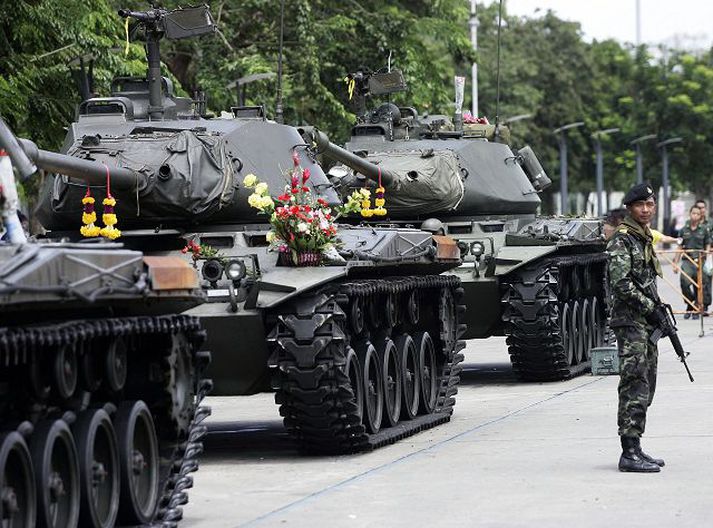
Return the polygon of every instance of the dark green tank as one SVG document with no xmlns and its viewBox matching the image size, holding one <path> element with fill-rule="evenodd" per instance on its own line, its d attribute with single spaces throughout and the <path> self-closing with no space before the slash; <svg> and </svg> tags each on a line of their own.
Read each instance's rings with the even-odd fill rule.
<svg viewBox="0 0 713 528">
<path fill-rule="evenodd" d="M 43 240 L 17 244 L 0 241 L 0 474 L 3 478 L 0 511 L 3 526 L 23 527 L 130 526 L 174 526 L 180 519 L 202 448 L 205 425 L 200 424 L 211 411 L 199 405 L 212 384 L 202 376 L 210 354 L 199 351 L 206 337 L 198 318 L 181 313 L 205 301 L 196 272 L 183 261 L 169 257 L 152 257 L 107 240 L 79 243 Z M 9 152 L 19 173 L 27 178 L 36 170 L 0 117 L 0 148 Z"/>
<path fill-rule="evenodd" d="M 296 165 L 311 172 L 304 185 L 329 206 L 342 203 L 297 129 L 268 120 L 261 108 L 234 108 L 217 119 L 204 115 L 198 103 L 174 95 L 169 81 L 155 76 L 160 38 L 171 37 L 167 23 L 186 10 L 121 13 L 138 21 L 146 31 L 149 68 L 147 79 L 115 79 L 110 96 L 85 100 L 68 131 L 62 154 L 48 153 L 23 140 L 22 147 L 40 166 L 57 173 L 46 180 L 39 212 L 43 225 L 56 235 L 78 238 L 87 184 L 98 203 L 107 193 L 107 171 L 124 245 L 152 254 L 180 256 L 197 267 L 208 302 L 184 312 L 198 317 L 208 332 L 207 346 L 213 355 L 209 371 L 217 395 L 240 395 L 273 388 L 287 429 L 304 450 L 334 453 L 370 449 L 446 421 L 452 412 L 459 379 L 463 331 L 460 280 L 440 273 L 458 266 L 461 258 L 453 240 L 416 229 L 338 226 L 339 254 L 323 267 L 289 267 L 269 248 L 267 219 L 247 203 L 252 191 L 242 184 L 251 173 L 268 185 L 275 199 L 290 181 L 284 173 Z M 212 31 L 208 13 L 202 10 L 191 25 L 183 19 L 184 36 Z M 211 247 L 211 252 L 191 258 L 190 248 Z"/>
<path fill-rule="evenodd" d="M 506 127 L 478 123 L 458 125 L 445 115 L 420 115 L 415 109 L 386 103 L 367 111 L 366 98 L 407 89 L 400 71 L 375 74 L 360 72 L 351 75 L 361 111 L 345 148 L 335 145 L 320 131 L 304 129 L 316 152 L 342 164 L 330 169 L 331 180 L 342 196 L 364 187 L 374 190 L 381 183 L 385 189 L 387 216 L 381 220 L 396 225 L 409 224 L 456 238 L 464 261 L 453 273 L 461 279 L 466 294 L 468 337 L 479 338 L 506 334 L 512 365 L 519 376 L 527 380 L 556 380 L 570 377 L 590 369 L 589 348 L 603 344 L 608 336 L 604 241 L 601 223 L 595 219 L 538 216 L 539 193 L 551 183 L 530 146 L 514 152 L 505 141 L 509 133 Z"/>
</svg>

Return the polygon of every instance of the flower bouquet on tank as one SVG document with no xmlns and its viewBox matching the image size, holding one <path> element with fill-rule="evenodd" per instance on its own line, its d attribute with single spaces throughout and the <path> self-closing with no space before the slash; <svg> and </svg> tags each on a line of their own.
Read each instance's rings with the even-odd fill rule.
<svg viewBox="0 0 713 528">
<path fill-rule="evenodd" d="M 332 207 L 323 199 L 315 196 L 307 184 L 310 177 L 310 169 L 301 167 L 298 156 L 293 154 L 293 168 L 286 174 L 287 180 L 283 193 L 276 197 L 271 196 L 267 183 L 261 182 L 257 176 L 249 174 L 243 179 L 243 184 L 254 191 L 248 198 L 249 205 L 269 217 L 269 222 L 272 228 L 267 234 L 267 240 L 272 248 L 278 251 L 278 264 L 288 266 L 317 266 L 329 261 L 342 261 L 337 251 L 340 244 L 337 234 L 336 220 L 345 214 L 361 212 L 365 195 L 360 191 L 354 192 L 343 205 Z"/>
</svg>

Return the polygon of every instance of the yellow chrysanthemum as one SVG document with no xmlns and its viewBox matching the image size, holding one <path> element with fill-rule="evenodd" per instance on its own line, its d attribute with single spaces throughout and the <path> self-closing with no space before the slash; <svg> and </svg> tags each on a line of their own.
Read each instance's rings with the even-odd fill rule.
<svg viewBox="0 0 713 528">
<path fill-rule="evenodd" d="M 373 210 L 366 208 L 365 208 L 361 210 L 361 214 L 363 217 L 368 218 L 372 216 L 373 214 Z"/>
<path fill-rule="evenodd" d="M 106 206 L 112 206 L 112 207 L 116 205 L 116 201 L 115 198 L 111 197 L 108 197 L 103 199 L 102 204 Z"/>
<path fill-rule="evenodd" d="M 376 198 L 374 202 L 377 207 L 383 207 L 385 204 L 385 199 L 383 198 Z"/>
<path fill-rule="evenodd" d="M 95 199 L 91 196 L 85 196 L 82 200 L 82 204 L 86 205 L 89 204 L 93 204 L 95 203 Z"/>
<path fill-rule="evenodd" d="M 112 240 L 113 240 L 121 236 L 121 231 L 113 227 L 113 225 L 109 225 L 109 226 L 102 228 L 100 232 L 101 235 Z M 106 216 L 108 215 L 103 215 Z"/>
</svg>

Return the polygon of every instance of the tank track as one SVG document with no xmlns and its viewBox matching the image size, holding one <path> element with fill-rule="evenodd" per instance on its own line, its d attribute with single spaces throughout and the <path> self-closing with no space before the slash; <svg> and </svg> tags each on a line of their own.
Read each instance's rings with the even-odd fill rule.
<svg viewBox="0 0 713 528">
<path fill-rule="evenodd" d="M 197 318 L 183 315 L 162 315 L 91 319 L 39 325 L 0 328 L 0 373 L 4 372 L 1 383 L 9 389 L 2 399 L 9 399 L 8 393 L 27 398 L 3 403 L 1 408 L 3 418 L 2 433 L 18 431 L 30 442 L 34 424 L 46 417 L 59 418 L 71 426 L 78 413 L 90 407 L 103 407 L 113 414 L 121 401 L 129 399 L 142 399 L 143 392 L 156 425 L 159 458 L 159 491 L 155 517 L 150 523 L 114 524 L 118 526 L 175 528 L 182 517 L 182 506 L 188 502 L 186 490 L 194 485 L 190 474 L 198 469 L 198 459 L 203 450 L 202 439 L 207 433 L 206 426 L 201 423 L 210 415 L 210 408 L 200 404 L 213 385 L 211 381 L 200 377 L 210 359 L 209 353 L 197 351 L 207 337 Z M 183 335 L 190 349 L 191 381 L 192 387 L 179 425 L 171 410 L 178 405 L 172 366 L 171 355 L 176 351 L 141 349 L 141 357 L 151 356 L 151 367 L 160 366 L 160 372 L 154 371 L 132 383 L 131 376 L 136 374 L 130 367 L 125 387 L 116 394 L 107 389 L 89 391 L 78 381 L 76 390 L 70 398 L 58 398 L 52 394 L 44 398 L 33 398 L 31 390 L 20 387 L 38 354 L 69 348 L 80 358 L 90 350 L 92 343 L 118 338 L 133 339 L 140 345 L 142 339 Z M 128 362 L 133 357 L 129 351 Z M 16 428 L 7 427 L 14 423 Z M 152 386 L 144 385 L 148 381 Z"/>
<path fill-rule="evenodd" d="M 608 294 L 606 276 L 606 253 L 580 255 L 551 257 L 516 271 L 502 283 L 504 292 L 502 298 L 504 328 L 513 369 L 519 378 L 526 381 L 554 381 L 567 379 L 591 370 L 588 351 L 591 346 L 601 346 L 608 342 Z M 574 314 L 576 307 L 577 315 L 574 324 L 567 314 Z M 595 319 L 593 315 L 585 315 L 585 306 L 590 308 L 588 314 L 598 313 Z M 592 318 L 592 326 L 587 325 L 584 318 Z M 572 332 L 562 328 L 563 324 L 572 330 L 576 326 L 576 331 Z M 597 307 L 592 311 L 593 299 L 596 299 Z"/>
<path fill-rule="evenodd" d="M 329 286 L 316 293 L 301 297 L 272 317 L 273 328 L 267 338 L 273 349 L 269 364 L 274 369 L 273 386 L 277 391 L 275 399 L 287 429 L 302 451 L 323 454 L 349 453 L 375 449 L 448 421 L 453 411 L 463 356 L 460 352 L 466 344 L 460 338 L 466 327 L 458 322 L 465 310 L 460 280 L 453 276 L 415 276 L 357 280 Z M 354 358 L 353 350 L 363 350 L 373 343 L 378 351 L 380 342 L 406 334 L 413 336 L 416 330 L 427 330 L 433 338 L 437 355 L 437 396 L 432 410 L 387 425 L 385 416 L 380 431 L 367 431 L 365 412 L 359 405 L 358 383 L 351 378 L 347 366 L 348 358 Z M 404 313 L 414 305 L 413 298 L 417 299 L 419 312 L 417 317 Z M 379 351 L 380 366 L 385 354 Z M 363 324 L 359 324 L 359 312 L 363 317 Z"/>
</svg>

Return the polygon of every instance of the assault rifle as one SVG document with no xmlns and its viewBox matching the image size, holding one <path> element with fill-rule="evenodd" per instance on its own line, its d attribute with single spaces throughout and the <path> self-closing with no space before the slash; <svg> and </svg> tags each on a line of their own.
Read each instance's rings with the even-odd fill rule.
<svg viewBox="0 0 713 528">
<path fill-rule="evenodd" d="M 683 364 L 691 382 L 695 381 L 686 362 L 686 357 L 690 354 L 684 351 L 677 333 L 677 329 L 671 306 L 662 302 L 654 311 L 648 319 L 655 327 L 649 339 L 652 344 L 656 344 L 661 337 L 665 336 L 669 337 L 673 346 L 674 350 Z"/>
</svg>

